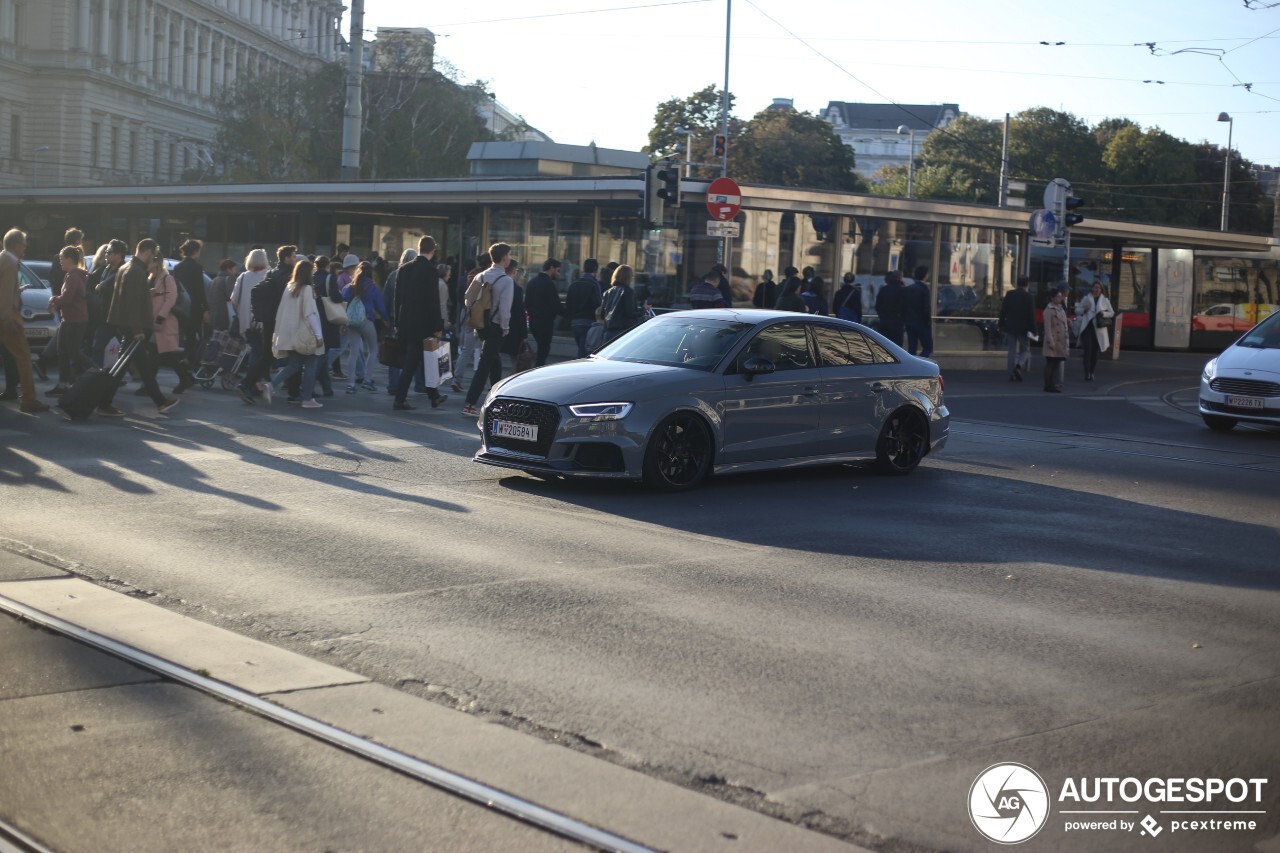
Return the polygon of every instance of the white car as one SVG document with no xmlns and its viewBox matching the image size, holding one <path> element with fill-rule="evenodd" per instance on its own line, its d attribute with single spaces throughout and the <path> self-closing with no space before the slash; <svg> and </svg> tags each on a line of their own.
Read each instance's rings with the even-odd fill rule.
<svg viewBox="0 0 1280 853">
<path fill-rule="evenodd" d="M 1199 397 L 1199 410 L 1205 423 L 1211 429 L 1228 432 L 1241 422 L 1280 426 L 1280 312 L 1266 318 L 1218 356 L 1207 363 L 1202 373 Z"/>
</svg>

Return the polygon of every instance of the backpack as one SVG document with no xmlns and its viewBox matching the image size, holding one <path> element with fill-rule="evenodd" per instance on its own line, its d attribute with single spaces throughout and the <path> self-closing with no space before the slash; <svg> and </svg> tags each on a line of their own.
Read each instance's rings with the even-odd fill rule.
<svg viewBox="0 0 1280 853">
<path fill-rule="evenodd" d="M 492 285 L 484 280 L 481 274 L 477 274 L 468 286 L 464 298 L 464 302 L 467 308 L 467 317 L 466 324 L 468 328 L 478 331 L 482 330 L 487 326 L 492 308 Z"/>
<path fill-rule="evenodd" d="M 367 319 L 367 314 L 362 297 L 353 294 L 353 297 L 347 306 L 348 327 L 351 329 L 359 329 L 363 326 Z"/>
</svg>

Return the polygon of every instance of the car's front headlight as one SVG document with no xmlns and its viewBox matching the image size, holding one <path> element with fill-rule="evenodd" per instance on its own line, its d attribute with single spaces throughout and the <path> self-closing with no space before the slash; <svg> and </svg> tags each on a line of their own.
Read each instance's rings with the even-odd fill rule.
<svg viewBox="0 0 1280 853">
<path fill-rule="evenodd" d="M 1218 358 L 1215 358 L 1208 361 L 1205 366 L 1202 373 L 1202 379 L 1205 381 L 1210 381 L 1215 377 L 1218 360 Z"/>
<path fill-rule="evenodd" d="M 626 417 L 632 409 L 634 404 L 629 402 L 603 402 L 572 405 L 568 407 L 576 417 L 591 418 L 598 420 L 618 420 Z"/>
</svg>

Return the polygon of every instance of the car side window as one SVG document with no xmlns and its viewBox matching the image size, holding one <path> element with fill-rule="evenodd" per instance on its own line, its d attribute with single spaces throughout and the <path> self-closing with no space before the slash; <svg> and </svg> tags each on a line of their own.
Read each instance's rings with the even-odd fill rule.
<svg viewBox="0 0 1280 853">
<path fill-rule="evenodd" d="M 764 358 L 773 363 L 777 371 L 791 370 L 811 368 L 815 366 L 804 324 L 785 323 L 768 327 L 757 334 L 747 345 L 737 359 L 739 369 L 747 359 L 757 356 Z"/>
<path fill-rule="evenodd" d="M 876 341 L 859 334 L 863 339 L 874 355 L 876 363 L 897 363 L 898 359 L 887 349 Z"/>
<path fill-rule="evenodd" d="M 817 325 L 814 329 L 822 365 L 830 366 L 852 366 L 874 364 L 877 360 L 867 339 L 860 333 L 824 327 Z"/>
</svg>

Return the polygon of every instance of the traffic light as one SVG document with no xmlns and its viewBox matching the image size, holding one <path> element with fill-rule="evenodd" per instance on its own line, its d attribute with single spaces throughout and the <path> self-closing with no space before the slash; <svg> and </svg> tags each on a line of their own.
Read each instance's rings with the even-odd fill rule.
<svg viewBox="0 0 1280 853">
<path fill-rule="evenodd" d="M 1068 188 L 1064 203 L 1064 210 L 1061 222 L 1064 229 L 1080 223 L 1086 218 L 1082 215 L 1070 212 L 1084 205 L 1084 199 L 1073 196 Z"/>
<path fill-rule="evenodd" d="M 667 204 L 679 207 L 680 201 L 680 174 L 679 167 L 669 158 L 663 167 L 657 171 L 657 181 L 658 185 L 657 196 Z"/>
<path fill-rule="evenodd" d="M 662 227 L 665 216 L 665 198 L 662 194 L 663 182 L 660 177 L 659 164 L 651 164 L 646 168 L 645 179 L 645 188 L 643 217 L 647 225 L 652 228 Z"/>
<path fill-rule="evenodd" d="M 714 138 L 714 156 L 717 158 L 724 158 L 726 153 L 727 139 L 724 134 L 717 134 Z"/>
</svg>

